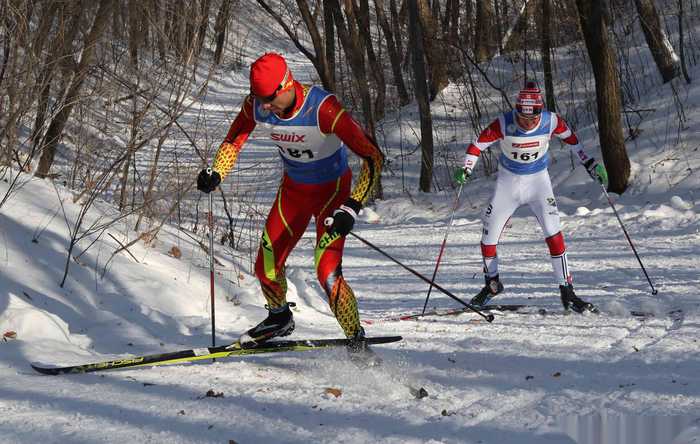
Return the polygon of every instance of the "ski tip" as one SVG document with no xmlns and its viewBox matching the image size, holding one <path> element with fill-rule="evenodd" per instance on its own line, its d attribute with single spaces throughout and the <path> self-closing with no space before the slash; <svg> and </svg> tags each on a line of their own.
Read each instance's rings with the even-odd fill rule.
<svg viewBox="0 0 700 444">
<path fill-rule="evenodd" d="M 58 375 L 60 372 L 60 368 L 56 367 L 49 367 L 36 363 L 30 363 L 31 367 L 37 372 L 41 374 L 48 375 Z"/>
<path fill-rule="evenodd" d="M 366 341 L 371 344 L 382 344 L 396 342 L 403 340 L 403 336 L 380 336 L 378 337 L 369 337 L 365 338 Z"/>
</svg>

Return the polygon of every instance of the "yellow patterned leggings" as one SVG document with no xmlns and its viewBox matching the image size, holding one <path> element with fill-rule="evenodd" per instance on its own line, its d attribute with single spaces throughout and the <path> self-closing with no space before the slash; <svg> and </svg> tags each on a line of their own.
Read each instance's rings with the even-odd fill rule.
<svg viewBox="0 0 700 444">
<path fill-rule="evenodd" d="M 331 309 L 347 337 L 353 337 L 360 329 L 359 317 L 356 299 L 352 290 L 342 276 L 342 256 L 345 239 L 337 235 L 329 236 L 322 222 L 349 197 L 352 174 L 349 169 L 336 180 L 319 184 L 307 184 L 295 182 L 285 175 L 279 188 L 275 202 L 267 218 L 260 245 L 255 268 L 264 295 L 270 308 L 278 308 L 286 303 L 287 282 L 285 275 L 285 261 L 303 234 L 313 216 L 315 220 L 316 230 L 315 267 L 318 279 L 327 296 Z"/>
</svg>

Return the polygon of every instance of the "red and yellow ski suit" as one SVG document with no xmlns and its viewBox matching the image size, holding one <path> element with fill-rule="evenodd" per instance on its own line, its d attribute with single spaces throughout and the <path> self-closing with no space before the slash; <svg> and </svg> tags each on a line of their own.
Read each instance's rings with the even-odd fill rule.
<svg viewBox="0 0 700 444">
<path fill-rule="evenodd" d="M 276 144 L 284 165 L 284 174 L 274 203 L 269 213 L 262 236 L 255 268 L 264 295 L 270 308 L 282 307 L 286 302 L 287 283 L 285 276 L 285 263 L 288 256 L 306 229 L 313 215 L 316 226 L 315 264 L 318 279 L 327 296 L 331 308 L 346 336 L 353 337 L 360 329 L 357 303 L 352 290 L 343 277 L 341 267 L 344 237 L 327 233 L 323 223 L 338 207 L 349 202 L 358 209 L 364 204 L 379 181 L 383 157 L 377 145 L 342 107 L 335 96 L 315 86 L 306 86 L 294 80 L 295 103 L 285 115 L 279 116 L 263 109 L 262 104 L 252 95 L 248 95 L 215 157 L 213 168 L 223 179 L 232 169 L 245 142 L 253 130 L 258 134 Z M 351 191 L 352 173 L 348 166 L 346 146 L 363 160 L 361 170 Z"/>
</svg>

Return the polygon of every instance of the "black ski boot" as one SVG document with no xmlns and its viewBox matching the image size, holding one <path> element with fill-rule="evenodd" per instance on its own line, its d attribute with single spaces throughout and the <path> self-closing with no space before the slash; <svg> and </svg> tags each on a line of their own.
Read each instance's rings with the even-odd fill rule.
<svg viewBox="0 0 700 444">
<path fill-rule="evenodd" d="M 271 309 L 266 305 L 269 312 L 268 317 L 256 326 L 248 330 L 247 332 L 240 336 L 239 341 L 242 346 L 253 346 L 258 345 L 272 338 L 282 336 L 288 336 L 293 332 L 295 325 L 290 307 L 293 307 L 297 304 L 290 302 L 281 307 L 276 309 Z"/>
<path fill-rule="evenodd" d="M 380 366 L 382 362 L 381 358 L 377 355 L 374 352 L 369 346 L 365 339 L 365 333 L 363 328 L 361 327 L 354 337 L 349 338 L 347 348 L 348 356 L 351 362 L 356 366 L 361 369 Z"/>
<path fill-rule="evenodd" d="M 470 304 L 476 306 L 483 306 L 489 303 L 492 298 L 505 290 L 502 284 L 499 280 L 499 275 L 496 275 L 492 277 L 485 276 L 485 285 L 482 289 L 476 296 L 471 299 Z"/>
<path fill-rule="evenodd" d="M 586 311 L 594 313 L 598 313 L 598 309 L 593 304 L 584 301 L 576 296 L 572 284 L 568 284 L 559 286 L 562 303 L 566 311 L 570 309 L 578 313 L 582 313 Z"/>
</svg>

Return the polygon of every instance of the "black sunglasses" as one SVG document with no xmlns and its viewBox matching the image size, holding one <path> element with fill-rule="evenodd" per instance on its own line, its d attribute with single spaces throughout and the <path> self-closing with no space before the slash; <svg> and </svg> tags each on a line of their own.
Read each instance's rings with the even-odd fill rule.
<svg viewBox="0 0 700 444">
<path fill-rule="evenodd" d="M 273 93 L 268 96 L 263 97 L 253 94 L 253 95 L 263 103 L 269 103 L 273 101 L 277 96 L 285 84 L 286 86 L 290 73 L 288 69 L 284 75 L 283 79 L 277 87 L 273 92 Z"/>
<path fill-rule="evenodd" d="M 277 96 L 282 87 L 281 83 L 274 92 L 268 96 L 263 97 L 253 94 L 257 99 L 263 103 L 269 103 L 273 101 Z"/>
</svg>

